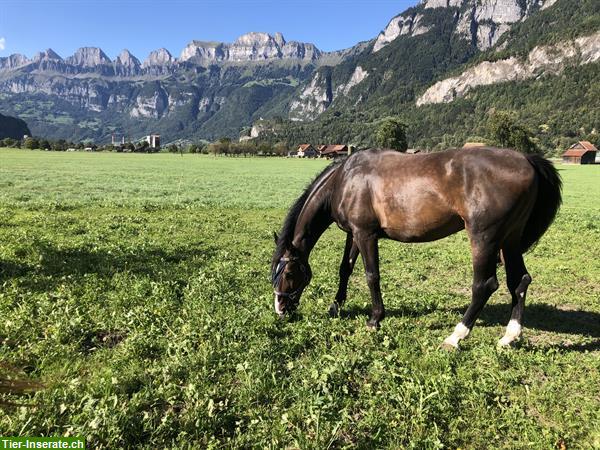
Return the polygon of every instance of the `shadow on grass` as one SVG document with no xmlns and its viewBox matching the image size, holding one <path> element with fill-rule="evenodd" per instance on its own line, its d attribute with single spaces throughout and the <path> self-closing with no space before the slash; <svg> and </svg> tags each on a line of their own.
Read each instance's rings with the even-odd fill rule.
<svg viewBox="0 0 600 450">
<path fill-rule="evenodd" d="M 524 324 L 525 327 L 544 331 L 579 335 L 585 337 L 600 338 L 600 313 L 576 310 L 567 310 L 559 309 L 549 305 L 539 304 L 525 305 Z M 510 318 L 510 305 L 494 304 L 485 306 L 478 320 L 478 326 L 505 326 L 508 322 Z M 452 310 L 459 314 L 463 313 L 464 309 L 456 309 Z"/>
<path fill-rule="evenodd" d="M 12 397 L 19 397 L 28 396 L 45 387 L 41 383 L 27 379 L 26 375 L 21 371 L 6 363 L 0 361 L 0 395 L 6 394 Z M 7 399 L 0 398 L 0 408 L 12 408 L 22 406 L 34 406 L 30 404 L 16 403 Z"/>
<path fill-rule="evenodd" d="M 110 277 L 119 272 L 126 271 L 130 273 L 154 277 L 169 271 L 179 264 L 194 259 L 196 264 L 200 266 L 217 256 L 217 249 L 209 244 L 199 242 L 189 244 L 184 247 L 139 249 L 134 250 L 136 251 L 80 248 L 62 249 L 43 243 L 36 243 L 33 250 L 35 255 L 39 255 L 39 263 L 35 265 L 0 260 L 0 282 L 15 278 L 25 278 L 19 281 L 29 288 L 47 290 L 49 278 L 58 280 L 64 276 L 82 276 L 86 274 L 96 274 L 102 276 Z"/>
<path fill-rule="evenodd" d="M 576 335 L 585 338 L 594 338 L 591 342 L 581 343 L 564 343 L 556 344 L 549 342 L 542 347 L 555 348 L 561 350 L 582 352 L 600 350 L 600 313 L 576 310 L 559 309 L 553 306 L 541 304 L 532 304 L 525 306 L 524 327 L 549 332 Z M 485 306 L 479 318 L 476 326 L 505 326 L 510 318 L 510 304 L 492 304 Z M 456 308 L 451 311 L 457 314 L 462 314 L 466 308 Z M 533 345 L 534 348 L 540 345 Z"/>
<path fill-rule="evenodd" d="M 0 281 L 15 277 L 31 274 L 55 276 L 70 275 L 81 275 L 90 273 L 101 274 L 111 274 L 124 270 L 131 272 L 151 275 L 156 272 L 163 271 L 165 265 L 177 264 L 198 257 L 202 259 L 209 260 L 216 255 L 217 249 L 207 244 L 199 242 L 184 246 L 171 248 L 161 248 L 139 249 L 131 251 L 81 248 L 58 249 L 53 246 L 42 243 L 35 243 L 35 254 L 39 256 L 40 263 L 34 266 L 24 263 L 17 263 L 10 261 L 0 261 Z"/>
<path fill-rule="evenodd" d="M 576 310 L 565 310 L 542 304 L 526 305 L 524 323 L 527 328 L 550 332 L 576 335 L 585 338 L 593 338 L 592 342 L 580 343 L 563 343 L 559 344 L 547 343 L 544 347 L 576 352 L 595 351 L 600 350 L 600 313 Z M 477 327 L 484 326 L 506 326 L 510 318 L 510 304 L 489 304 L 484 308 L 477 322 Z M 407 308 L 386 309 L 386 317 L 418 317 L 433 312 L 430 308 Z M 359 317 L 369 318 L 371 307 L 361 307 L 351 306 L 347 308 L 345 306 L 340 313 L 340 317 L 352 319 Z M 454 308 L 449 311 L 454 314 L 462 316 L 467 306 L 463 308 Z"/>
<path fill-rule="evenodd" d="M 414 308 L 407 307 L 405 308 L 392 308 L 390 309 L 386 308 L 385 313 L 385 318 L 398 317 L 417 317 L 431 313 L 433 311 L 430 307 Z M 372 307 L 344 306 L 340 312 L 340 318 L 353 319 L 363 317 L 366 319 L 370 316 Z"/>
</svg>

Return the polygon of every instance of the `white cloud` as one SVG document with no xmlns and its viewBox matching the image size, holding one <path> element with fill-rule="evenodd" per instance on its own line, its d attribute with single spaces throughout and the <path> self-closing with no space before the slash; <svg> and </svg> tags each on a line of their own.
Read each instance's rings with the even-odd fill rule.
<svg viewBox="0 0 600 450">
<path fill-rule="evenodd" d="M 5 38 L 3 37 L 1 38 L 0 39 L 0 51 L 4 50 L 5 48 Z"/>
</svg>

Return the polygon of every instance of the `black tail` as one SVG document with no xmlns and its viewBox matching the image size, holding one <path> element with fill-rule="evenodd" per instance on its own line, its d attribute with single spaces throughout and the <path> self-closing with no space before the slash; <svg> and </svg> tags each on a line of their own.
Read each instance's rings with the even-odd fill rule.
<svg viewBox="0 0 600 450">
<path fill-rule="evenodd" d="M 562 201 L 561 193 L 562 185 L 561 177 L 552 163 L 539 155 L 531 154 L 526 157 L 535 170 L 538 182 L 538 191 L 536 200 L 523 233 L 521 244 L 522 253 L 524 253 L 536 244 L 552 223 L 555 218 Z"/>
</svg>

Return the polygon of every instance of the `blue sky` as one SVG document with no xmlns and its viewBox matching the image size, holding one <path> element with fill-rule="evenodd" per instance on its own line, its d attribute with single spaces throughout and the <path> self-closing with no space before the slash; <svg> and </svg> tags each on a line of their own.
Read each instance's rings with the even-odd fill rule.
<svg viewBox="0 0 600 450">
<path fill-rule="evenodd" d="M 64 57 L 71 55 L 78 47 L 93 46 L 102 48 L 113 60 L 123 48 L 127 48 L 142 61 L 150 51 L 162 47 L 167 48 L 174 56 L 178 56 L 187 43 L 193 39 L 231 42 L 240 35 L 250 31 L 282 32 L 286 39 L 313 43 L 323 50 L 330 51 L 349 47 L 360 41 L 375 37 L 387 24 L 391 18 L 415 4 L 418 0 L 305 0 L 301 1 L 275 0 L 184 0 L 162 1 L 138 0 L 0 0 L 0 57 L 15 53 L 22 53 L 30 57 L 37 51 L 51 48 Z"/>
</svg>

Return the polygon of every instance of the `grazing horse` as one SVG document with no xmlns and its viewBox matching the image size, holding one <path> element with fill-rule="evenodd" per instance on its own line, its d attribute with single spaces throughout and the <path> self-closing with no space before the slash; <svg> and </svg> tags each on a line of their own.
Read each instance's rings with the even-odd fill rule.
<svg viewBox="0 0 600 450">
<path fill-rule="evenodd" d="M 526 269 L 522 255 L 538 241 L 553 221 L 561 203 L 561 180 L 552 163 L 537 155 L 525 155 L 509 149 L 485 148 L 452 149 L 441 153 L 408 155 L 389 150 L 372 149 L 358 152 L 325 168 L 307 188 L 290 209 L 279 236 L 275 235 L 276 247 L 272 262 L 272 279 L 275 311 L 280 316 L 297 309 L 301 294 L 312 278 L 308 256 L 322 234 L 333 221 L 348 234 L 339 273 L 340 284 L 329 314 L 336 317 L 346 298 L 348 280 L 359 252 L 362 256 L 373 307 L 366 326 L 377 329 L 385 314 L 380 287 L 378 239 L 385 238 L 407 243 L 433 241 L 466 229 L 470 241 L 473 266 L 472 300 L 461 321 L 442 345 L 447 348 L 458 348 L 459 342 L 468 336 L 478 316 L 491 294 L 499 288 L 496 271 L 499 254 L 504 262 L 507 275 L 507 285 L 512 297 L 512 312 L 505 334 L 499 342 L 501 346 L 509 345 L 520 337 L 527 289 L 532 279 Z"/>
</svg>

